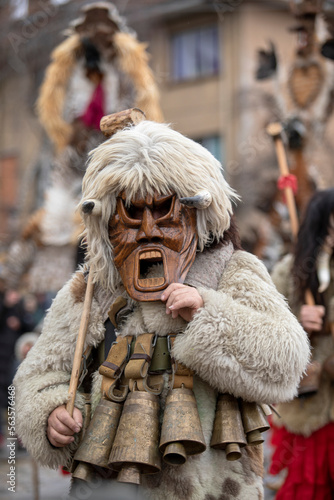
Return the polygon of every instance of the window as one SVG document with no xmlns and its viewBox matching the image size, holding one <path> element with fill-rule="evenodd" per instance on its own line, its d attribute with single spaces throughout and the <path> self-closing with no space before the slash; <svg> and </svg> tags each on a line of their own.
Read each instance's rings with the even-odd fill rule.
<svg viewBox="0 0 334 500">
<path fill-rule="evenodd" d="M 209 135 L 211 136 L 206 136 L 202 138 L 195 139 L 195 141 L 199 143 L 204 147 L 218 160 L 222 163 L 225 161 L 224 144 L 220 136 L 216 135 Z"/>
<path fill-rule="evenodd" d="M 18 20 L 24 18 L 28 15 L 29 5 L 29 0 L 11 0 L 10 2 L 12 13 L 12 17 L 13 19 Z"/>
<path fill-rule="evenodd" d="M 68 3 L 69 0 L 51 0 L 51 3 L 54 5 L 60 5 Z"/>
<path fill-rule="evenodd" d="M 218 74 L 219 70 L 219 54 L 218 31 L 217 26 L 208 26 L 196 29 L 180 32 L 172 36 L 171 42 L 172 58 L 171 56 L 172 66 L 172 77 L 174 81 L 180 81 Z"/>
</svg>

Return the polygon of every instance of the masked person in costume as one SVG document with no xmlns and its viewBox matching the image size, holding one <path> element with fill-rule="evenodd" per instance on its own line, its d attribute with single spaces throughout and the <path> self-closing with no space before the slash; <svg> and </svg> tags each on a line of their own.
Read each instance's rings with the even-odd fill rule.
<svg viewBox="0 0 334 500">
<path fill-rule="evenodd" d="M 299 319 L 301 324 L 309 334 L 312 346 L 312 363 L 308 369 L 308 377 L 304 377 L 300 385 L 299 392 L 300 397 L 278 406 L 278 411 L 282 418 L 277 421 L 279 427 L 274 433 L 273 441 L 276 447 L 272 459 L 270 472 L 275 475 L 287 467 L 288 474 L 276 497 L 280 500 L 287 500 L 301 498 L 308 500 L 323 500 L 332 498 L 334 489 L 334 394 L 333 390 L 334 370 L 334 345 L 333 340 L 334 304 L 333 261 L 332 256 L 334 245 L 334 188 L 316 192 L 309 202 L 299 232 L 294 255 L 288 255 L 274 267 L 272 278 L 279 291 L 287 297 L 290 307 Z M 307 298 L 307 294 L 311 294 L 313 305 Z"/>
<path fill-rule="evenodd" d="M 273 284 L 263 264 L 255 257 L 240 249 L 237 231 L 232 219 L 232 202 L 237 197 L 223 177 L 221 165 L 206 149 L 165 125 L 143 120 L 136 125 L 119 131 L 92 152 L 83 183 L 83 196 L 80 206 L 84 217 L 87 259 L 84 269 L 77 272 L 58 294 L 46 318 L 43 333 L 18 370 L 15 380 L 17 391 L 17 430 L 24 444 L 35 459 L 50 467 L 69 465 L 74 454 L 76 462 L 88 464 L 93 477 L 102 467 L 92 463 L 97 452 L 80 454 L 87 441 L 96 448 L 110 436 L 112 427 L 118 428 L 101 471 L 106 471 L 109 463 L 114 476 L 125 482 L 137 482 L 144 498 L 160 500 L 217 500 L 224 497 L 249 500 L 263 498 L 262 475 L 262 450 L 260 430 L 266 428 L 266 404 L 293 399 L 309 358 L 309 343 L 304 331 Z M 78 448 L 85 401 L 82 388 L 77 392 L 73 419 L 66 411 L 73 354 L 82 313 L 88 271 L 93 275 L 94 291 L 85 346 L 101 346 L 106 336 L 108 316 L 117 324 L 117 338 L 94 377 L 91 398 L 93 420 Z M 112 418 L 116 411 L 122 414 L 116 426 L 112 423 L 106 435 L 92 438 L 98 424 Z M 247 429 L 244 407 L 253 407 L 262 423 L 257 429 Z M 233 438 L 220 438 L 219 418 L 227 416 L 225 410 L 235 416 L 229 421 Z M 235 437 L 235 426 L 240 425 L 240 437 Z M 115 481 L 107 486 L 111 496 Z M 149 459 L 142 458 L 148 448 Z M 163 365 L 167 357 L 170 366 Z"/>
</svg>

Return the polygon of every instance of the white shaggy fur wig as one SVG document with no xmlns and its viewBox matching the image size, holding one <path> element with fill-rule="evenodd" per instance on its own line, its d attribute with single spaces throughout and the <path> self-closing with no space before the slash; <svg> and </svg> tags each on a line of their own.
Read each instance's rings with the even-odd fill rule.
<svg viewBox="0 0 334 500">
<path fill-rule="evenodd" d="M 83 195 L 81 203 L 93 199 L 99 203 L 101 215 L 83 214 L 86 228 L 84 233 L 88 244 L 87 253 L 88 262 L 95 271 L 95 277 L 104 287 L 113 291 L 121 279 L 112 262 L 112 249 L 108 236 L 108 223 L 116 208 L 116 197 L 121 191 L 125 190 L 127 203 L 139 192 L 142 196 L 156 192 L 163 194 L 176 193 L 179 198 L 193 196 L 204 189 L 209 191 L 212 196 L 212 202 L 208 208 L 197 211 L 198 250 L 202 251 L 206 245 L 214 240 L 219 240 L 229 227 L 232 210 L 231 201 L 239 198 L 224 179 L 220 162 L 215 159 L 211 153 L 199 144 L 171 129 L 168 125 L 143 120 L 138 125 L 121 130 L 90 153 L 90 161 L 83 180 Z"/>
</svg>

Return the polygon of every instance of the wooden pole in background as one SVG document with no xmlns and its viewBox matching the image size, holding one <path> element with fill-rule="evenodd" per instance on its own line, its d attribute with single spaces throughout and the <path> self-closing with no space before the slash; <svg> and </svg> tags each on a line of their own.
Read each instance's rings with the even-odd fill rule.
<svg viewBox="0 0 334 500">
<path fill-rule="evenodd" d="M 290 173 L 289 169 L 285 150 L 281 135 L 283 129 L 280 123 L 276 122 L 269 125 L 267 129 L 268 134 L 272 136 L 274 141 L 280 172 L 283 177 L 288 176 Z M 294 241 L 296 240 L 298 232 L 299 226 L 296 205 L 293 191 L 291 187 L 285 187 L 284 190 L 285 195 L 291 223 L 291 229 Z"/>
</svg>

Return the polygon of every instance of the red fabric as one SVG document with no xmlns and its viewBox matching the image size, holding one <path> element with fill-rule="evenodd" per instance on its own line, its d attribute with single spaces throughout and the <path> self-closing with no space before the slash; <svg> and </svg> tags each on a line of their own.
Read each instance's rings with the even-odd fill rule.
<svg viewBox="0 0 334 500">
<path fill-rule="evenodd" d="M 81 117 L 81 119 L 86 126 L 95 129 L 100 130 L 100 122 L 101 118 L 105 115 L 105 100 L 103 87 L 101 81 L 96 87 L 93 94 L 90 102 L 85 112 Z"/>
<path fill-rule="evenodd" d="M 298 190 L 298 184 L 297 177 L 292 174 L 288 174 L 290 175 L 282 176 L 278 179 L 277 184 L 279 190 L 283 190 L 288 187 L 292 188 L 294 194 L 296 195 Z"/>
<path fill-rule="evenodd" d="M 279 473 L 283 468 L 288 468 L 288 474 L 284 484 L 276 496 L 276 500 L 330 500 L 334 498 L 334 423 L 330 423 L 317 431 L 307 438 L 303 436 L 290 433 L 284 428 L 273 428 L 272 443 L 276 448 L 273 454 L 269 472 L 274 475 Z"/>
<path fill-rule="evenodd" d="M 61 466 L 60 469 L 61 474 L 63 475 L 67 475 L 71 474 L 69 471 L 65 470 L 63 466 Z"/>
</svg>

